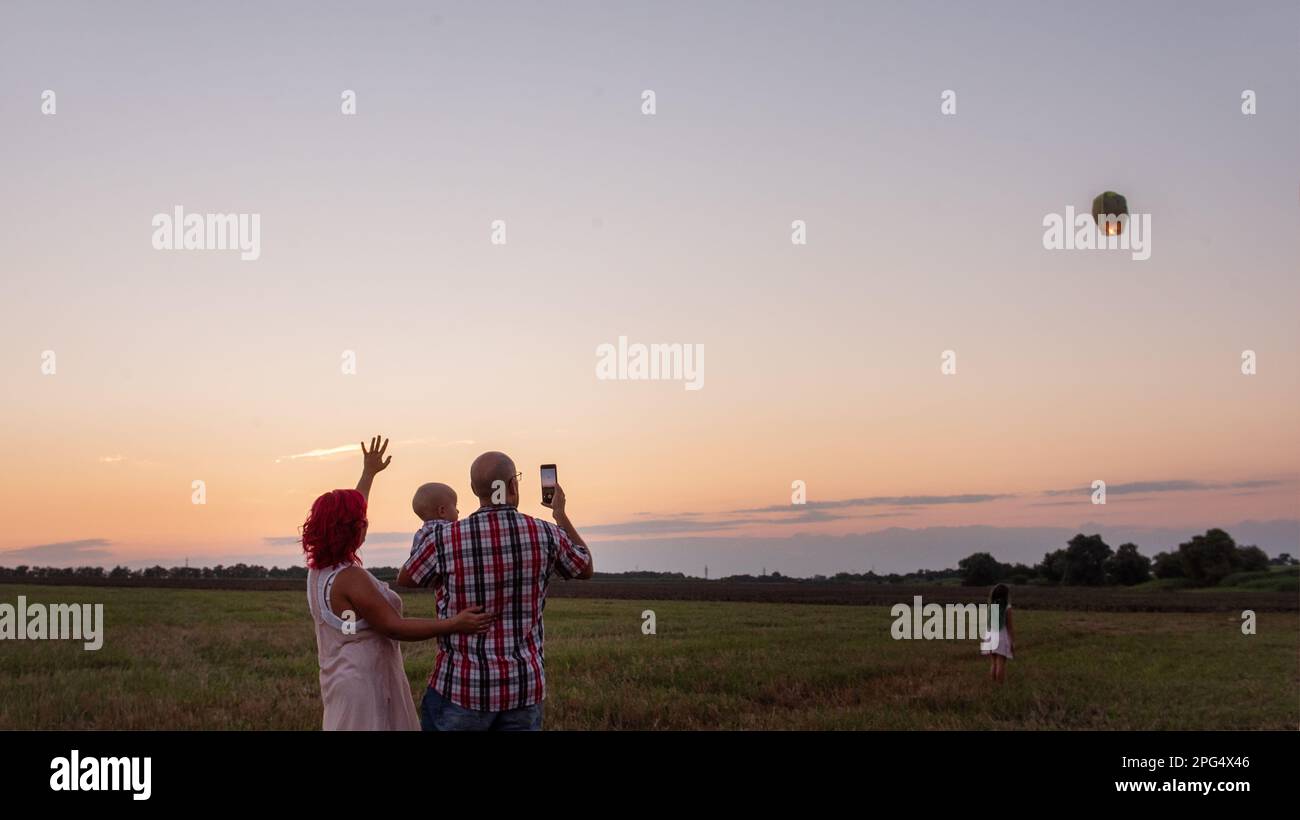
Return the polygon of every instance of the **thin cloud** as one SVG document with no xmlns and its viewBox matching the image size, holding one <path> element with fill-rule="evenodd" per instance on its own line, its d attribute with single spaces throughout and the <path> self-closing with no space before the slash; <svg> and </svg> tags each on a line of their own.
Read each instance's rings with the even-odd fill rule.
<svg viewBox="0 0 1300 820">
<path fill-rule="evenodd" d="M 417 528 L 414 528 L 410 531 L 386 532 L 367 533 L 365 541 L 368 543 L 405 543 L 409 544 L 412 540 Z"/>
<path fill-rule="evenodd" d="M 1228 482 L 1208 482 L 1188 480 L 1141 481 L 1106 485 L 1106 495 L 1126 495 L 1223 490 L 1240 489 L 1253 490 L 1282 485 L 1287 482 L 1270 479 L 1257 479 Z M 1093 490 L 1090 485 L 1070 489 L 1044 490 L 1042 495 L 1051 496 L 1076 495 L 1091 495 Z"/>
<path fill-rule="evenodd" d="M 1249 480 L 1245 481 L 1232 482 L 1226 486 L 1231 489 L 1240 489 L 1251 490 L 1267 488 L 1286 484 L 1287 482 L 1279 480 Z"/>
<path fill-rule="evenodd" d="M 801 506 L 816 509 L 837 509 L 859 507 L 886 506 L 923 506 L 957 504 L 976 504 L 1016 497 L 1012 494 L 958 494 L 954 495 L 887 496 L 866 497 L 823 501 L 810 501 Z M 757 508 L 733 510 L 737 513 L 767 513 L 788 511 L 792 506 L 783 504 Z"/>
<path fill-rule="evenodd" d="M 655 518 L 641 518 L 620 522 L 583 527 L 583 533 L 590 532 L 597 535 L 620 535 L 624 536 L 663 535 L 703 532 L 724 531 L 744 526 L 761 525 L 770 527 L 820 523 L 834 520 L 882 517 L 894 517 L 895 513 L 884 513 L 869 515 L 839 515 L 816 509 L 806 509 L 807 505 L 793 505 L 772 510 L 781 517 L 698 518 L 698 512 L 668 514 Z"/>
<path fill-rule="evenodd" d="M 0 552 L 0 563 L 15 559 L 21 559 L 30 561 L 53 562 L 100 561 L 111 558 L 112 553 L 104 548 L 112 544 L 109 540 L 102 537 L 36 545 Z"/>
<path fill-rule="evenodd" d="M 360 452 L 360 444 L 350 444 L 331 448 L 315 449 L 301 453 L 275 458 L 276 463 L 304 459 L 324 458 L 345 453 Z"/>
<path fill-rule="evenodd" d="M 360 452 L 360 444 L 349 444 L 335 447 L 315 449 L 300 453 L 283 456 L 275 458 L 276 463 L 306 459 L 327 458 L 344 454 Z M 476 443 L 473 439 L 443 440 L 429 438 L 401 440 L 393 443 L 404 446 L 423 445 L 442 447 L 469 446 Z"/>
<path fill-rule="evenodd" d="M 409 532 L 367 532 L 365 539 L 365 544 L 400 543 L 409 543 L 413 537 L 415 530 L 414 528 Z M 262 539 L 264 544 L 276 546 L 300 545 L 302 536 L 267 536 Z"/>
<path fill-rule="evenodd" d="M 583 526 L 583 531 L 598 535 L 657 535 L 725 530 L 756 523 L 771 523 L 761 519 L 707 520 L 688 520 L 677 517 L 633 520 L 608 524 Z"/>
<path fill-rule="evenodd" d="M 130 465 L 136 467 L 155 467 L 160 463 L 149 459 L 130 457 L 120 454 L 101 455 L 96 459 L 96 463 L 103 464 Z"/>
</svg>

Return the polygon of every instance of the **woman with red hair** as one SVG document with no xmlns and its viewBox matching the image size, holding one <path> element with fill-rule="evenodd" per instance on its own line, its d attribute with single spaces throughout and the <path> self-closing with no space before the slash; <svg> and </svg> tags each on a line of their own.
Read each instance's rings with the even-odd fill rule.
<svg viewBox="0 0 1300 820">
<path fill-rule="evenodd" d="M 484 633 L 494 619 L 480 607 L 463 611 L 446 620 L 402 617 L 402 598 L 362 567 L 357 553 L 366 537 L 368 496 L 375 475 L 387 467 L 392 457 L 383 458 L 389 441 L 373 437 L 369 449 L 362 442 L 363 472 L 355 490 L 336 489 L 317 498 L 302 529 L 302 544 L 308 568 L 307 591 L 317 639 L 325 729 L 419 730 L 411 689 L 405 673 L 399 641 L 418 641 L 455 633 Z"/>
</svg>

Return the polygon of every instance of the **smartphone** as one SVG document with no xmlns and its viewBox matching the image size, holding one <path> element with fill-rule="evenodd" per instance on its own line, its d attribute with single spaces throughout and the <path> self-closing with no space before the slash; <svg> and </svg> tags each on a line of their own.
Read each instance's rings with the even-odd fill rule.
<svg viewBox="0 0 1300 820">
<path fill-rule="evenodd" d="M 554 495 L 554 491 L 557 481 L 557 469 L 555 464 L 545 464 L 540 467 L 541 474 L 542 502 L 543 506 L 550 507 Z"/>
</svg>

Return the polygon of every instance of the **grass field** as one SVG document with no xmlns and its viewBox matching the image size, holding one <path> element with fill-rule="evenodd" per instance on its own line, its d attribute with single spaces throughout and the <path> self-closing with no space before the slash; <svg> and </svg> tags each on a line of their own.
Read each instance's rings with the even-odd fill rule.
<svg viewBox="0 0 1300 820">
<path fill-rule="evenodd" d="M 1300 727 L 1300 618 L 1293 612 L 1260 612 L 1256 636 L 1241 635 L 1239 614 L 1228 612 L 1103 612 L 1018 610 L 1018 640 L 1006 687 L 992 688 L 974 642 L 892 640 L 888 607 L 798 604 L 557 598 L 547 604 L 547 729 L 1207 729 Z M 314 636 L 302 592 L 58 587 L 0 585 L 0 601 L 104 603 L 105 647 L 90 653 L 73 641 L 0 641 L 0 729 L 315 729 L 321 715 Z M 406 645 L 406 668 L 416 697 L 433 662 L 434 644 Z M 429 615 L 432 598 L 407 595 L 408 614 Z M 658 635 L 642 635 L 640 615 L 647 608 L 656 612 Z"/>
</svg>

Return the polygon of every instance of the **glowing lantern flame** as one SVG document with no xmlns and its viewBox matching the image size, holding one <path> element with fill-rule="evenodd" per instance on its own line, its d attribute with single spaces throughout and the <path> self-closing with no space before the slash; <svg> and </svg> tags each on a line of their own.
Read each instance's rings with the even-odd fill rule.
<svg viewBox="0 0 1300 820">
<path fill-rule="evenodd" d="M 1122 195 L 1112 191 L 1107 191 L 1097 196 L 1093 201 L 1091 213 L 1099 228 L 1108 236 L 1122 235 L 1124 224 L 1128 215 L 1127 199 Z"/>
</svg>

